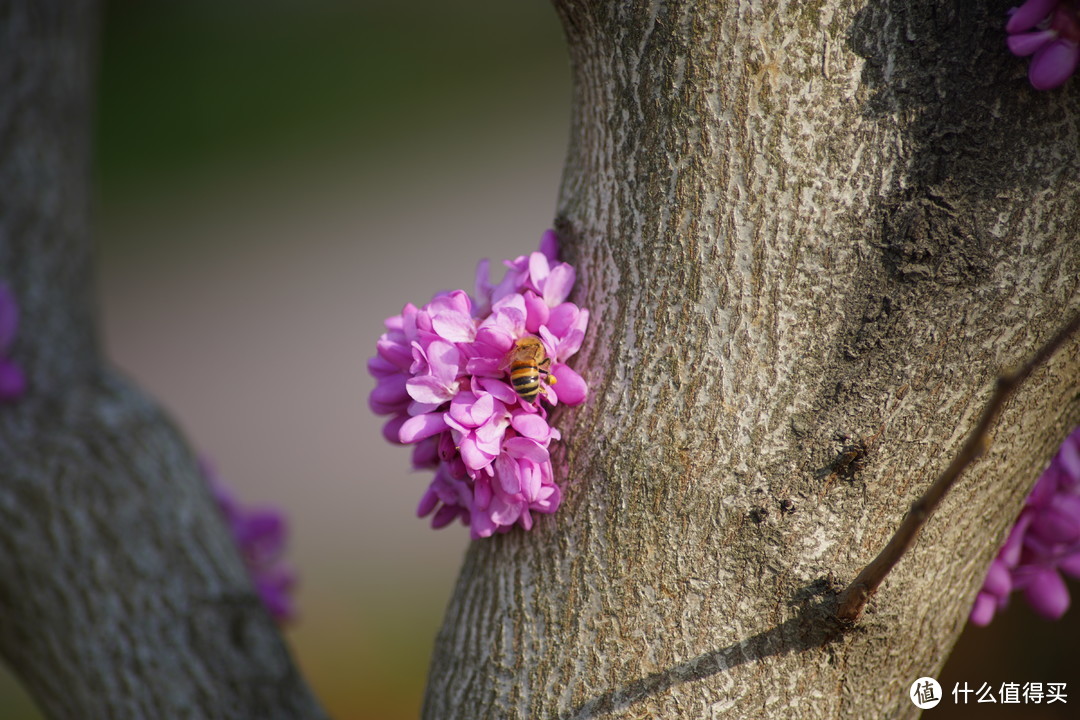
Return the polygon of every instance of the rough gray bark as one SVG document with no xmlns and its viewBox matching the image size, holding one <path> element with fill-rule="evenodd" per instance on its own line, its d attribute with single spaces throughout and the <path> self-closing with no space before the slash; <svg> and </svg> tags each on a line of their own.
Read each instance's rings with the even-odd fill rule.
<svg viewBox="0 0 1080 720">
<path fill-rule="evenodd" d="M 30 392 L 19 403 L 0 407 L 0 651 L 48 717 L 112 720 L 127 718 L 323 718 L 270 619 L 253 592 L 235 548 L 201 480 L 190 450 L 159 408 L 104 364 L 96 347 L 90 261 L 88 172 L 98 3 L 88 0 L 0 1 L 0 280 L 13 287 L 23 311 L 14 356 L 29 376 Z"/>
<path fill-rule="evenodd" d="M 938 672 L 962 628 L 988 564 L 1038 473 L 1080 414 L 1080 345 L 1074 340 L 1033 376 L 1003 411 L 989 453 L 976 462 L 877 595 L 857 628 L 845 633 L 829 620 L 836 591 L 881 549 L 911 502 L 955 455 L 1003 368 L 1018 363 L 1080 307 L 1077 88 L 1038 94 L 1026 84 L 1024 63 L 1004 51 L 1001 26 L 1008 3 L 821 0 L 813 3 L 555 1 L 568 38 L 575 84 L 571 139 L 556 223 L 580 279 L 574 300 L 593 311 L 594 325 L 576 365 L 593 387 L 589 403 L 557 417 L 565 439 L 557 467 L 566 488 L 564 508 L 532 530 L 472 543 L 435 646 L 424 718 L 828 718 L 917 716 L 906 694 L 913 679 Z"/>
</svg>

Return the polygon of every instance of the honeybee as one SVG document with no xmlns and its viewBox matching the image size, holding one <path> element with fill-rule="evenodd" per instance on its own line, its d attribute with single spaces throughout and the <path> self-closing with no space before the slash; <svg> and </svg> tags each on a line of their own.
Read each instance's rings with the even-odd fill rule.
<svg viewBox="0 0 1080 720">
<path fill-rule="evenodd" d="M 541 376 L 546 376 L 546 384 L 555 384 L 557 378 L 549 372 L 551 362 L 540 339 L 534 336 L 526 336 L 517 340 L 507 356 L 506 364 L 509 368 L 510 379 L 514 390 L 523 399 L 528 402 L 534 402 L 540 394 L 546 393 L 546 389 L 541 383 Z"/>
</svg>

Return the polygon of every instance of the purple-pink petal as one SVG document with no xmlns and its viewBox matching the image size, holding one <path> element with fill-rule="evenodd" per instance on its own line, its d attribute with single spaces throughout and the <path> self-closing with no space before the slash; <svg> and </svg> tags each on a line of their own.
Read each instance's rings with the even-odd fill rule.
<svg viewBox="0 0 1080 720">
<path fill-rule="evenodd" d="M 535 511 L 543 513 L 554 513 L 558 508 L 561 502 L 561 491 L 557 484 L 545 484 L 541 489 L 537 500 L 530 504 L 530 508 Z"/>
<path fill-rule="evenodd" d="M 981 591 L 977 596 L 969 617 L 970 622 L 978 626 L 985 626 L 989 624 L 993 618 L 997 608 L 997 603 L 995 598 L 991 595 Z"/>
<path fill-rule="evenodd" d="M 477 429 L 473 436 L 475 440 L 477 448 L 488 457 L 489 461 L 500 453 L 504 436 L 505 422 L 487 424 Z M 482 467 L 486 467 L 487 463 L 478 466 L 473 469 L 478 469 Z"/>
<path fill-rule="evenodd" d="M 1041 510 L 1033 523 L 1030 533 L 1039 539 L 1049 544 L 1062 543 L 1072 543 L 1080 538 L 1080 519 L 1057 507 L 1048 507 Z"/>
<path fill-rule="evenodd" d="M 458 375 L 461 363 L 461 353 L 453 343 L 441 341 L 434 341 L 427 347 L 427 354 L 432 374 L 448 385 L 454 383 Z"/>
<path fill-rule="evenodd" d="M 591 316 L 590 311 L 581 308 L 576 318 L 572 330 L 579 331 L 583 334 L 587 328 Z"/>
<path fill-rule="evenodd" d="M 575 304 L 568 302 L 563 302 L 552 308 L 546 324 L 551 333 L 556 336 L 563 336 L 567 334 L 574 325 L 580 312 L 579 308 Z"/>
<path fill-rule="evenodd" d="M 558 393 L 560 400 L 569 405 L 576 405 L 584 402 L 587 397 L 588 391 L 587 385 L 582 377 L 575 371 L 567 365 L 556 363 L 552 368 L 552 374 L 556 377 Z"/>
<path fill-rule="evenodd" d="M 1061 576 L 1054 569 L 1044 568 L 1036 572 L 1024 589 L 1025 598 L 1035 611 L 1047 619 L 1057 620 L 1066 612 L 1070 603 L 1069 593 Z"/>
<path fill-rule="evenodd" d="M 531 290 L 527 290 L 524 295 L 527 315 L 526 316 L 525 328 L 527 332 L 534 334 L 538 332 L 541 326 L 548 322 L 550 311 L 548 304 Z"/>
<path fill-rule="evenodd" d="M 1036 53 L 1031 62 L 1029 70 L 1029 80 L 1034 88 L 1041 90 L 1053 89 L 1060 86 L 1073 74 L 1080 59 L 1080 48 L 1073 42 L 1063 39 L 1059 39 L 1048 44 Z"/>
<path fill-rule="evenodd" d="M 376 344 L 378 357 L 382 358 L 398 369 L 403 370 L 408 370 L 413 362 L 413 353 L 411 344 L 407 343 L 399 342 L 384 335 Z"/>
<path fill-rule="evenodd" d="M 1072 520 L 1075 523 L 1080 523 L 1080 496 L 1069 492 L 1061 492 L 1060 489 L 1058 494 L 1049 501 L 1048 506 L 1053 508 Z"/>
<path fill-rule="evenodd" d="M 533 522 L 528 506 L 523 506 L 521 509 L 521 514 L 518 519 L 518 523 L 525 531 L 532 530 Z"/>
<path fill-rule="evenodd" d="M 543 233 L 540 244 L 539 251 L 547 257 L 549 261 L 553 262 L 557 261 L 559 254 L 559 242 L 558 237 L 554 230 L 548 229 Z"/>
<path fill-rule="evenodd" d="M 456 453 L 455 444 L 451 433 L 444 433 L 439 436 L 439 455 L 441 460 L 448 463 L 454 459 Z"/>
<path fill-rule="evenodd" d="M 1074 578 L 1080 579 L 1080 551 L 1078 551 L 1066 556 L 1059 561 L 1058 567 L 1061 571 Z"/>
<path fill-rule="evenodd" d="M 492 310 L 492 318 L 498 320 L 501 316 L 506 315 L 511 318 L 519 316 L 523 319 L 525 314 L 524 294 L 520 293 L 515 293 L 505 297 L 494 303 Z"/>
<path fill-rule="evenodd" d="M 423 375 L 416 377 L 408 378 L 406 385 L 409 396 L 415 401 L 436 406 L 451 399 L 454 395 L 453 389 L 448 387 L 443 380 L 431 375 Z"/>
<path fill-rule="evenodd" d="M 553 408 L 558 406 L 560 400 L 558 392 L 552 378 L 544 390 L 544 394 L 543 396 L 547 404 L 548 404 Z M 533 404 L 522 401 L 522 404 L 527 408 Z"/>
<path fill-rule="evenodd" d="M 442 467 L 436 473 L 435 477 L 429 487 L 434 491 L 441 502 L 447 505 L 457 505 L 464 501 L 463 494 L 458 487 L 462 484 L 450 478 Z"/>
<path fill-rule="evenodd" d="M 539 336 L 542 341 L 549 356 L 550 357 L 561 359 L 558 353 L 559 340 L 551 331 L 547 326 L 540 328 Z"/>
<path fill-rule="evenodd" d="M 530 503 L 536 501 L 539 497 L 542 485 L 542 473 L 540 469 L 541 466 L 528 460 L 523 460 L 517 463 L 520 480 L 520 491 L 525 498 Z"/>
<path fill-rule="evenodd" d="M 559 344 L 557 352 L 560 360 L 565 360 L 577 353 L 584 339 L 584 330 L 574 328 L 567 333 Z"/>
<path fill-rule="evenodd" d="M 480 357 L 490 360 L 501 362 L 506 353 L 514 346 L 515 336 L 511 329 L 493 323 L 481 325 L 477 332 L 476 342 L 473 347 L 485 354 Z M 470 362 L 480 358 L 471 358 Z"/>
<path fill-rule="evenodd" d="M 422 497 L 417 507 L 416 513 L 418 517 L 424 517 L 433 512 L 440 502 L 438 495 L 434 489 L 435 488 L 429 487 Z"/>
<path fill-rule="evenodd" d="M 1046 30 L 1010 35 L 1006 39 L 1009 50 L 1016 56 L 1026 57 L 1035 53 L 1058 37 L 1057 31 L 1047 29 Z"/>
<path fill-rule="evenodd" d="M 997 597 L 1003 597 L 1008 595 L 1013 589 L 1009 570 L 1000 560 L 996 559 L 991 563 L 983 589 Z"/>
<path fill-rule="evenodd" d="M 408 416 L 404 415 L 399 415 L 392 418 L 383 425 L 382 434 L 386 440 L 394 444 L 401 444 L 400 435 L 400 430 L 403 424 L 408 420 Z"/>
<path fill-rule="evenodd" d="M 573 267 L 565 263 L 561 263 L 552 269 L 543 286 L 543 296 L 545 301 L 549 306 L 554 307 L 565 301 L 575 283 L 576 273 Z"/>
<path fill-rule="evenodd" d="M 412 460 L 413 469 L 424 469 L 426 468 L 437 469 L 440 459 L 439 449 L 440 439 L 438 436 L 432 436 L 416 444 L 413 451 Z"/>
<path fill-rule="evenodd" d="M 464 425 L 478 427 L 483 424 L 495 414 L 496 408 L 496 400 L 490 393 L 482 392 L 480 394 L 466 393 L 459 393 L 452 404 L 450 410 L 452 416 Z M 459 398 L 465 398 L 465 401 L 459 401 Z M 470 396 L 475 399 L 470 401 Z"/>
<path fill-rule="evenodd" d="M 448 412 L 444 414 L 444 421 L 452 432 L 455 438 L 467 435 L 472 432 L 472 428 L 459 422 L 453 415 Z"/>
<path fill-rule="evenodd" d="M 508 350 L 516 339 L 525 334 L 525 323 L 527 312 L 523 295 L 515 293 L 500 300 L 495 305 L 491 316 L 482 323 L 481 327 L 497 328 L 501 331 L 500 337 L 508 336 L 510 341 L 506 348 Z"/>
<path fill-rule="evenodd" d="M 405 368 L 401 368 L 377 354 L 368 360 L 367 365 L 369 373 L 378 379 L 391 375 L 400 373 L 403 370 L 407 370 L 407 365 Z"/>
<path fill-rule="evenodd" d="M 427 334 L 432 334 L 431 319 L 429 313 L 423 309 L 410 316 L 406 316 L 404 328 L 407 337 L 414 338 L 420 338 Z"/>
<path fill-rule="evenodd" d="M 1006 32 L 1012 34 L 1026 31 L 1034 27 L 1045 19 L 1058 4 L 1059 0 L 1027 0 L 1011 15 L 1006 25 Z"/>
<path fill-rule="evenodd" d="M 488 392 L 496 399 L 507 405 L 516 403 L 518 398 L 517 394 L 509 384 L 496 378 L 485 377 L 479 379 L 478 383 L 484 391 Z"/>
<path fill-rule="evenodd" d="M 534 252 L 529 255 L 528 268 L 529 275 L 532 283 L 536 288 L 541 288 L 551 271 L 547 257 L 542 252 Z"/>
<path fill-rule="evenodd" d="M 474 486 L 474 508 L 485 509 L 489 507 L 493 495 L 489 476 L 483 475 L 476 479 Z"/>
<path fill-rule="evenodd" d="M 487 356 L 483 356 L 471 358 L 466 362 L 465 371 L 470 375 L 479 378 L 493 378 L 501 376 L 506 373 L 505 352 L 497 357 Z"/>
<path fill-rule="evenodd" d="M 476 507 L 474 507 L 471 514 L 470 535 L 473 539 L 478 539 L 492 536 L 496 529 L 496 525 L 487 510 Z"/>
<path fill-rule="evenodd" d="M 501 487 L 504 492 L 512 495 L 521 492 L 521 478 L 519 472 L 518 463 L 506 454 L 502 454 L 495 460 L 495 471 Z"/>
<path fill-rule="evenodd" d="M 443 413 L 436 412 L 419 415 L 409 418 L 401 427 L 399 434 L 399 440 L 404 443 L 413 443 L 441 432 L 447 428 Z"/>
<path fill-rule="evenodd" d="M 287 622 L 295 619 L 295 610 L 290 593 L 297 580 L 290 568 L 276 567 L 257 573 L 254 579 L 255 588 L 263 604 L 272 616 L 279 622 Z"/>
<path fill-rule="evenodd" d="M 453 505 L 444 505 L 438 510 L 432 518 L 431 523 L 432 528 L 438 529 L 449 524 L 461 514 L 462 510 L 459 506 Z"/>
<path fill-rule="evenodd" d="M 526 458 L 536 462 L 547 462 L 550 456 L 548 450 L 542 445 L 533 440 L 522 437 L 514 437 L 508 439 L 503 442 L 503 446 L 509 456 L 515 458 Z"/>
<path fill-rule="evenodd" d="M 24 395 L 27 387 L 26 378 L 20 367 L 13 362 L 5 358 L 0 358 L 0 403 L 15 401 Z"/>
<path fill-rule="evenodd" d="M 546 420 L 537 415 L 522 413 L 518 412 L 511 417 L 511 424 L 519 434 L 526 437 L 539 442 L 546 442 L 549 438 L 551 433 L 551 429 Z"/>
<path fill-rule="evenodd" d="M 455 342 L 470 342 L 474 339 L 476 331 L 475 323 L 470 315 L 459 312 L 446 311 L 433 315 L 432 320 L 433 329 L 443 338 Z"/>
<path fill-rule="evenodd" d="M 1026 504 L 1027 507 L 1035 509 L 1043 506 L 1047 503 L 1059 492 L 1061 475 L 1055 463 L 1051 462 L 1050 466 L 1043 473 L 1040 477 L 1029 495 Z"/>
<path fill-rule="evenodd" d="M 475 437 L 471 436 L 462 437 L 459 447 L 460 454 L 467 468 L 474 471 L 479 470 L 489 465 L 492 461 L 494 456 L 492 454 L 486 453 L 479 447 Z"/>
<path fill-rule="evenodd" d="M 257 564 L 268 564 L 273 562 L 284 552 L 287 533 L 285 517 L 279 510 L 271 509 L 251 511 L 237 529 L 237 540 L 251 561 Z"/>
<path fill-rule="evenodd" d="M 1034 509 L 1025 509 L 1021 513 L 1009 534 L 1000 552 L 999 556 L 1008 568 L 1014 568 L 1018 565 L 1025 536 L 1035 514 Z"/>
<path fill-rule="evenodd" d="M 1062 446 L 1059 454 L 1058 459 L 1062 468 L 1073 484 L 1080 482 L 1080 448 L 1077 443 L 1077 434 L 1075 430 L 1066 440 Z"/>
<path fill-rule="evenodd" d="M 435 296 L 425 309 L 430 313 L 435 314 L 443 312 L 453 312 L 471 315 L 471 299 L 468 294 L 463 290 L 453 290 L 455 291 L 441 293 Z"/>
<path fill-rule="evenodd" d="M 520 516 L 523 506 L 523 502 L 512 498 L 497 494 L 492 500 L 491 506 L 488 509 L 488 513 L 492 521 L 497 525 L 505 527 L 513 524 Z"/>
<path fill-rule="evenodd" d="M 407 380 L 406 375 L 396 374 L 381 378 L 369 396 L 369 407 L 378 414 L 396 413 L 404 409 L 410 399 L 406 384 Z"/>
</svg>

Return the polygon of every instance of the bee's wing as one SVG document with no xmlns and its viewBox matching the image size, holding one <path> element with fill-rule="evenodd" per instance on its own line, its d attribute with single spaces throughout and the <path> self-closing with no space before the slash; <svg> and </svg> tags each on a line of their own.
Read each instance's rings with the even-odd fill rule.
<svg viewBox="0 0 1080 720">
<path fill-rule="evenodd" d="M 508 351 L 503 358 L 499 366 L 499 370 L 503 372 L 508 371 L 515 357 L 517 349 L 515 345 Z"/>
</svg>

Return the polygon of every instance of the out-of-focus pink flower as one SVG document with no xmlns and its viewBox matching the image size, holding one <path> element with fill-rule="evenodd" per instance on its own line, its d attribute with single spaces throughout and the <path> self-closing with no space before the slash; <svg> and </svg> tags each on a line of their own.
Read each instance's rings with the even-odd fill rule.
<svg viewBox="0 0 1080 720">
<path fill-rule="evenodd" d="M 296 583 L 296 574 L 283 560 L 288 537 L 287 521 L 283 512 L 273 508 L 244 508 L 221 479 L 212 463 L 204 458 L 200 460 L 200 468 L 237 545 L 256 590 L 265 607 L 279 623 L 294 619 L 295 613 L 291 592 Z"/>
<path fill-rule="evenodd" d="M 1052 89 L 1061 85 L 1072 75 L 1080 61 L 1080 0 L 1028 0 L 1013 11 L 1006 25 L 1008 47 L 1013 54 L 1020 56 L 1033 56 L 1029 69 L 1029 79 L 1033 87 L 1040 90 Z"/>
<path fill-rule="evenodd" d="M 15 296 L 7 285 L 0 283 L 0 404 L 12 402 L 20 398 L 26 391 L 26 379 L 22 370 L 9 356 L 18 328 L 19 311 Z"/>
<path fill-rule="evenodd" d="M 441 527 L 457 519 L 470 526 L 472 537 L 486 537 L 517 525 L 530 530 L 534 513 L 553 513 L 562 497 L 553 475 L 548 446 L 561 437 L 548 423 L 548 407 L 562 402 L 571 406 L 585 401 L 588 389 L 584 379 L 565 363 L 581 347 L 590 314 L 567 300 L 575 281 L 575 269 L 558 259 L 558 237 L 550 230 L 544 234 L 538 251 L 504 262 L 505 276 L 496 284 L 489 279 L 489 262 L 483 259 L 477 267 L 475 298 L 460 290 L 439 294 L 421 308 L 406 304 L 401 314 L 388 319 L 368 368 L 377 381 L 368 401 L 375 413 L 391 416 L 383 431 L 390 441 L 416 445 L 413 455 L 414 469 L 434 469 L 436 473 L 418 507 L 419 516 L 432 515 L 432 527 Z M 543 392 L 535 402 L 524 401 L 508 383 L 508 355 L 526 335 L 539 338 L 550 361 L 550 375 L 541 381 Z"/>
<path fill-rule="evenodd" d="M 1025 505 L 1005 542 L 990 566 L 987 577 L 971 611 L 970 619 L 975 625 L 986 626 L 996 613 L 1006 607 L 1012 591 L 1021 591 L 1034 610 L 1048 619 L 1059 619 L 1069 607 L 1070 597 L 1060 573 L 1080 578 L 1080 428 L 1076 428 L 1067 438 L 1028 496 Z"/>
</svg>

